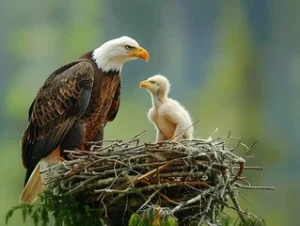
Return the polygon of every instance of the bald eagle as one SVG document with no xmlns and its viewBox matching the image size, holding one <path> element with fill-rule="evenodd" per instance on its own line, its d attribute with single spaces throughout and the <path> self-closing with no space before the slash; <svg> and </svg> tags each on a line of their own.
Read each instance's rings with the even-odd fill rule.
<svg viewBox="0 0 300 226">
<path fill-rule="evenodd" d="M 106 42 L 98 48 L 86 53 L 77 59 L 60 67 L 51 74 L 40 89 L 29 109 L 29 124 L 23 134 L 21 141 L 23 166 L 27 169 L 24 188 L 20 197 L 20 202 L 31 203 L 36 199 L 37 194 L 44 190 L 45 185 L 43 175 L 39 173 L 50 163 L 56 163 L 61 161 L 63 150 L 82 149 L 86 148 L 88 142 L 102 140 L 103 136 L 103 129 L 108 121 L 113 121 L 117 114 L 120 103 L 120 99 L 121 79 L 120 74 L 123 64 L 128 61 L 139 58 L 149 61 L 149 53 L 137 43 L 134 39 L 124 36 Z"/>
<path fill-rule="evenodd" d="M 149 110 L 148 115 L 149 120 L 153 123 L 157 130 L 156 137 L 157 142 L 171 139 L 175 140 L 188 139 L 193 139 L 193 127 L 190 115 L 188 111 L 178 102 L 168 97 L 168 94 L 170 90 L 170 84 L 168 80 L 165 76 L 159 75 L 155 75 L 140 83 L 140 87 L 147 89 L 151 95 L 152 99 L 152 108 Z"/>
</svg>

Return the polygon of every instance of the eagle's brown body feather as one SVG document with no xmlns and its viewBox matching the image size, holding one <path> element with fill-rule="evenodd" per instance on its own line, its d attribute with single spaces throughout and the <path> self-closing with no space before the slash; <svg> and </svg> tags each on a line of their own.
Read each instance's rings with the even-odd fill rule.
<svg viewBox="0 0 300 226">
<path fill-rule="evenodd" d="M 29 124 L 24 132 L 21 140 L 23 164 L 27 170 L 25 180 L 25 184 L 19 201 L 28 203 L 33 202 L 37 195 L 45 188 L 45 176 L 40 172 L 47 168 L 49 164 L 54 164 L 62 160 L 64 150 L 87 149 L 91 141 L 101 141 L 103 138 L 103 129 L 107 122 L 115 119 L 119 108 L 120 100 L 121 79 L 120 74 L 122 66 L 125 62 L 139 58 L 147 61 L 150 54 L 133 39 L 125 36 L 119 38 L 107 41 L 97 48 L 83 55 L 76 60 L 66 64 L 54 71 L 48 78 L 37 94 L 29 109 Z"/>
<path fill-rule="evenodd" d="M 64 149 L 87 148 L 89 142 L 93 141 L 99 132 L 103 132 L 103 128 L 108 121 L 112 121 L 115 117 L 118 111 L 120 100 L 120 90 L 121 78 L 118 72 L 104 72 L 98 68 L 96 64 L 91 59 L 91 51 L 78 59 L 59 68 L 51 74 L 39 91 L 29 110 L 29 126 L 25 131 L 21 140 L 22 150 L 22 156 L 24 165 L 29 171 L 24 183 L 26 183 L 31 173 L 39 160 L 49 155 L 55 149 L 60 146 Z"/>
<path fill-rule="evenodd" d="M 113 72 L 105 73 L 97 69 L 98 73 L 95 77 L 94 85 L 92 91 L 89 105 L 82 117 L 83 121 L 87 130 L 85 136 L 85 140 L 84 145 L 86 146 L 87 142 L 93 141 L 98 132 L 102 128 L 106 125 L 107 121 L 113 121 L 118 111 L 120 102 L 120 94 L 121 78 L 118 72 Z"/>
</svg>

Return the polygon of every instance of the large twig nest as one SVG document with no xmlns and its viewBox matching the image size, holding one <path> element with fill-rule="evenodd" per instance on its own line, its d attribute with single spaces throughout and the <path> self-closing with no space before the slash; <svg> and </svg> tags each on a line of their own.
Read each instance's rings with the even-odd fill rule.
<svg viewBox="0 0 300 226">
<path fill-rule="evenodd" d="M 239 146 L 245 147 L 245 152 L 249 152 L 251 148 L 239 141 L 234 149 L 227 146 L 227 141 L 232 138 L 221 138 L 209 141 L 204 139 L 184 140 L 180 142 L 140 143 L 140 134 L 130 141 L 126 142 L 119 140 L 104 141 L 101 146 L 96 143 L 92 145 L 91 151 L 67 151 L 70 160 L 51 166 L 47 171 L 47 187 L 59 191 L 63 195 L 70 195 L 80 198 L 86 204 L 90 203 L 97 206 L 104 216 L 121 220 L 122 216 L 129 215 L 135 212 L 141 213 L 152 208 L 160 208 L 165 211 L 158 211 L 164 215 L 174 215 L 182 225 L 192 220 L 196 220 L 214 225 L 218 224 L 220 212 L 226 207 L 236 209 L 241 221 L 245 221 L 249 214 L 243 211 L 239 205 L 237 197 L 237 187 L 271 189 L 266 187 L 252 187 L 242 176 L 245 169 L 255 169 L 255 167 L 246 167 L 244 158 L 234 154 L 234 150 Z M 233 206 L 228 205 L 228 199 L 232 200 Z"/>
</svg>

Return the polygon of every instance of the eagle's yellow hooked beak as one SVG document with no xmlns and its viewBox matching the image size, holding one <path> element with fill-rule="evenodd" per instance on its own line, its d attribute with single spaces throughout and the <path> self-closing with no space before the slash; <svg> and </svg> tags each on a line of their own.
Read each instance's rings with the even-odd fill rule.
<svg viewBox="0 0 300 226">
<path fill-rule="evenodd" d="M 143 59 L 147 62 L 149 60 L 150 56 L 147 50 L 142 47 L 140 47 L 136 48 L 132 53 L 131 56 L 137 57 Z"/>
</svg>

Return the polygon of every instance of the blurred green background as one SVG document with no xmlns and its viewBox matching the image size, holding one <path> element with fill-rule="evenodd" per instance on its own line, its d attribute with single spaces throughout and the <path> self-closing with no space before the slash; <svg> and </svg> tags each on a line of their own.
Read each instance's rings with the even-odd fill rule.
<svg viewBox="0 0 300 226">
<path fill-rule="evenodd" d="M 106 40 L 125 35 L 132 37 L 150 52 L 151 58 L 147 64 L 142 61 L 134 61 L 126 64 L 123 68 L 123 85 L 120 110 L 115 121 L 107 125 L 105 137 L 129 139 L 138 133 L 147 130 L 144 140 L 153 140 L 155 136 L 154 128 L 148 120 L 146 114 L 151 104 L 149 94 L 144 90 L 138 88 L 139 82 L 154 74 L 160 73 L 168 77 L 171 82 L 171 97 L 181 102 L 189 109 L 194 121 L 200 120 L 196 127 L 196 137 L 207 138 L 218 126 L 219 130 L 216 136 L 226 136 L 230 130 L 233 136 L 248 137 L 247 143 L 258 137 L 253 158 L 247 158 L 250 164 L 260 164 L 264 162 L 264 172 L 250 172 L 246 175 L 253 185 L 268 185 L 277 187 L 276 192 L 260 191 L 241 191 L 242 207 L 264 218 L 269 226 L 298 225 L 298 208 L 300 183 L 299 176 L 299 163 L 300 151 L 298 150 L 300 125 L 298 117 L 300 112 L 300 26 L 299 1 L 265 0 L 238 1 L 232 0 L 214 0 L 210 1 L 194 0 L 186 1 L 178 0 L 168 1 L 154 0 L 150 1 L 132 0 L 95 0 L 7 1 L 1 0 L 0 11 L 0 102 L 0 170 L 1 174 L 0 199 L 0 225 L 4 224 L 4 215 L 12 205 L 16 205 L 23 186 L 24 172 L 21 161 L 20 137 L 27 124 L 27 111 L 36 93 L 50 73 L 61 65 L 100 45 Z M 21 214 L 15 216 L 9 225 L 22 225 Z"/>
</svg>

